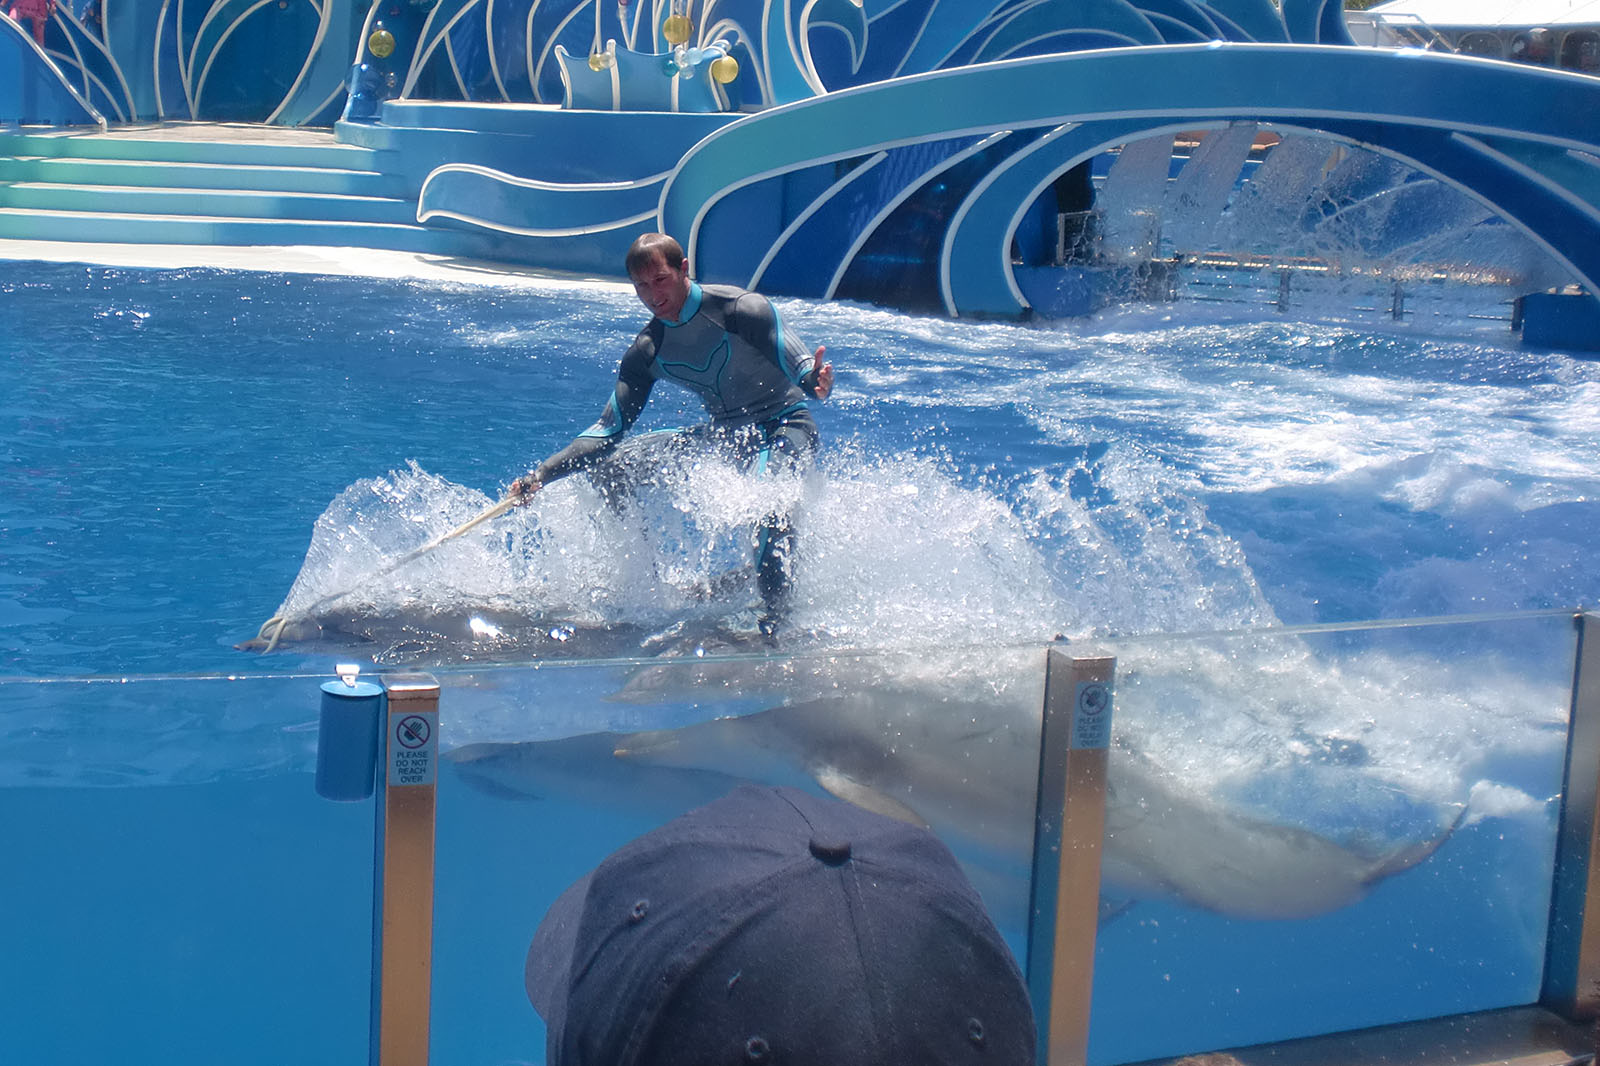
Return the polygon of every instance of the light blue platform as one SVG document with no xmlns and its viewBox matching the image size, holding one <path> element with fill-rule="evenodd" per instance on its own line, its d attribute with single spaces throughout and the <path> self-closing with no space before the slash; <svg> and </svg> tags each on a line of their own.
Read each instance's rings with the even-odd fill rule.
<svg viewBox="0 0 1600 1066">
<path fill-rule="evenodd" d="M 41 51 L 22 28 L 0 21 L 0 121 L 0 235 L 60 240 L 339 243 L 481 257 L 552 269 L 618 274 L 621 251 L 636 232 L 660 228 L 684 240 L 699 278 L 819 299 L 842 297 L 964 316 L 1018 317 L 1055 308 L 1043 295 L 1082 280 L 1109 300 L 1137 260 L 1232 251 L 1214 223 L 1257 178 L 1290 187 L 1353 149 L 1398 162 L 1407 175 L 1389 184 L 1323 194 L 1323 209 L 1353 217 L 1429 186 L 1483 207 L 1483 225 L 1511 225 L 1584 292 L 1600 292 L 1600 78 L 1433 51 L 1354 47 L 1337 0 L 1172 0 L 967 3 L 880 3 L 679 5 L 692 17 L 690 39 L 674 47 L 663 35 L 669 4 L 522 6 L 450 0 L 431 6 L 277 8 L 228 2 L 178 8 L 137 0 L 59 8 Z M 1077 166 L 1121 157 L 1126 145 L 1204 135 L 1201 145 L 1167 184 L 1143 187 L 1165 213 L 1151 249 L 1067 262 L 1052 248 L 1057 180 Z M 22 123 L 74 128 L 217 120 L 335 128 L 326 145 L 270 148 L 209 143 L 202 128 L 168 140 L 33 136 Z M 1297 175 L 1283 166 L 1254 171 L 1276 137 L 1318 139 Z M 1129 191 L 1128 179 L 1099 174 L 1095 211 Z M 725 52 L 739 72 L 724 84 L 710 74 Z"/>
</svg>

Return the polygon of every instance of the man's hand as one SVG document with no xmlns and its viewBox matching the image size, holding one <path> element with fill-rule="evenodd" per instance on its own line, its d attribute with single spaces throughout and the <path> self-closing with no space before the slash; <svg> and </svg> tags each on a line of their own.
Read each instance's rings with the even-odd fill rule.
<svg viewBox="0 0 1600 1066">
<path fill-rule="evenodd" d="M 831 392 L 835 373 L 831 364 L 823 361 L 823 356 L 826 349 L 823 345 L 817 349 L 814 356 L 816 369 L 816 379 L 813 391 L 817 399 L 826 400 Z"/>
<path fill-rule="evenodd" d="M 532 495 L 542 487 L 542 482 L 537 479 L 533 473 L 529 473 L 518 478 L 511 483 L 508 489 L 508 495 L 513 498 L 516 506 L 523 506 L 528 503 Z"/>
</svg>

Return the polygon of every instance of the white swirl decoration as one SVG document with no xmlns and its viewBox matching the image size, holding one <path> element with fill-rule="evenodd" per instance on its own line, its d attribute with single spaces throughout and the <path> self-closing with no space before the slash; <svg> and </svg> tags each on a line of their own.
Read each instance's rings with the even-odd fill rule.
<svg viewBox="0 0 1600 1066">
<path fill-rule="evenodd" d="M 682 15 L 692 26 L 689 48 L 718 47 L 739 61 L 739 97 L 745 105 L 763 106 L 800 100 L 853 85 L 998 59 L 1097 48 L 1219 40 L 1349 44 L 1338 0 L 1251 0 L 788 0 L 377 0 L 360 23 L 356 0 L 74 0 L 61 5 L 48 28 L 45 50 L 71 86 L 112 122 L 171 119 L 330 125 L 343 108 L 347 85 L 370 64 L 389 82 L 385 94 L 417 99 L 560 102 L 564 96 L 555 48 L 580 56 L 601 52 L 610 38 L 631 52 L 668 58 L 674 47 L 662 31 L 669 16 Z M 378 59 L 363 43 L 377 20 L 393 35 L 393 52 Z"/>
</svg>

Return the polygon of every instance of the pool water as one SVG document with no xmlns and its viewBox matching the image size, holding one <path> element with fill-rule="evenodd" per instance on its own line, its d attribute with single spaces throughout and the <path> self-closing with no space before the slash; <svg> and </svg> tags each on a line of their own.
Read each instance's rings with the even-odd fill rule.
<svg viewBox="0 0 1600 1066">
<path fill-rule="evenodd" d="M 840 372 L 836 398 L 822 407 L 821 477 L 800 488 L 803 542 L 795 624 L 800 645 L 960 644 L 1549 607 L 1594 602 L 1600 574 L 1588 545 L 1600 482 L 1600 363 L 1515 348 L 1496 327 L 1456 338 L 1388 324 L 1297 321 L 1181 304 L 1080 325 L 984 325 L 898 315 L 854 306 L 784 304 L 791 326 L 828 349 Z M 641 309 L 620 286 L 473 287 L 336 277 L 9 264 L 0 275 L 0 405 L 6 459 L 0 503 L 0 670 L 37 676 L 300 668 L 323 660 L 234 652 L 286 599 L 306 559 L 319 515 L 360 526 L 370 540 L 303 574 L 309 591 L 330 592 L 469 515 L 597 415 Z M 644 515 L 613 516 L 574 478 L 457 548 L 494 547 L 358 589 L 350 612 L 393 617 L 408 604 L 443 611 L 491 606 L 589 629 L 668 626 L 685 605 L 645 572 L 737 566 L 750 502 L 709 474 Z M 659 395 L 645 419 L 652 427 L 685 424 L 696 412 L 678 396 Z M 696 522 L 661 534 L 662 516 L 701 503 Z M 435 644 L 423 656 L 472 653 Z"/>
<path fill-rule="evenodd" d="M 392 574 L 384 565 L 476 513 L 597 415 L 642 309 L 622 286 L 526 280 L 504 285 L 12 263 L 0 265 L 0 687 L 2 815 L 31 829 L 0 895 L 37 920 L 23 950 L 37 983 L 11 990 L 0 1024 L 15 1046 L 155 1062 L 225 1046 L 232 1062 L 336 1061 L 363 1044 L 368 832 L 361 810 L 309 802 L 317 682 L 340 660 L 436 669 L 447 682 L 448 748 L 523 742 L 579 790 L 595 769 L 558 746 L 588 732 L 680 727 L 784 697 L 747 677 L 721 695 L 637 668 L 742 648 L 754 591 L 740 578 L 750 525 L 775 503 L 794 510 L 801 540 L 794 609 L 778 650 L 809 657 L 859 648 L 949 665 L 905 683 L 905 705 L 958 706 L 976 721 L 1033 698 L 981 649 L 1055 642 L 1118 653 L 1118 731 L 1196 794 L 1381 853 L 1464 821 L 1430 862 L 1375 885 L 1363 903 L 1297 923 L 1219 916 L 1170 899 L 1141 900 L 1102 929 L 1092 1057 L 1098 1064 L 1532 999 L 1538 992 L 1571 655 L 1570 621 L 1542 610 L 1592 605 L 1600 592 L 1600 363 L 1518 348 L 1499 323 L 1449 315 L 1397 323 L 1329 299 L 1292 318 L 1241 305 L 1167 304 L 1064 325 L 954 323 L 849 305 L 779 301 L 789 325 L 830 351 L 839 384 L 818 415 L 825 441 L 815 474 L 797 483 L 753 483 L 712 461 L 667 470 L 636 500 L 614 509 L 581 477 Z M 448 762 L 442 796 L 436 1052 L 456 1062 L 539 1062 L 543 1035 L 520 992 L 520 954 L 545 902 L 606 848 L 730 780 L 710 761 L 627 776 L 616 803 Z M 1473 625 L 1161 642 L 1152 635 L 1462 614 L 1486 616 Z M 284 1009 L 305 1019 L 294 1039 L 239 1040 L 263 994 L 299 974 Z M 270 616 L 322 604 L 271 654 L 236 649 Z M 493 664 L 626 656 L 631 667 L 516 670 Z M 697 412 L 661 389 L 644 426 L 682 426 Z M 1018 944 L 1014 878 L 987 895 Z M 80 933 L 104 943 L 100 956 L 55 948 Z M 124 988 L 111 975 L 141 957 L 151 970 Z M 1297 982 L 1261 959 L 1303 961 Z M 70 1024 L 86 1008 L 104 1021 L 92 1033 Z M 1153 1008 L 1175 1021 L 1159 1031 L 1140 1021 Z"/>
</svg>

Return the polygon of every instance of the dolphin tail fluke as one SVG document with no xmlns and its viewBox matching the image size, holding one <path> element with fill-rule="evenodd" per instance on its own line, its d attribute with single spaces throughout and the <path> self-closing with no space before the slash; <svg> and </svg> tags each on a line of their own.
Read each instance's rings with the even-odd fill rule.
<svg viewBox="0 0 1600 1066">
<path fill-rule="evenodd" d="M 838 798 L 872 812 L 927 829 L 930 824 L 920 814 L 904 803 L 831 767 L 823 767 L 814 773 L 815 779 L 826 791 Z"/>
<path fill-rule="evenodd" d="M 1470 808 L 1464 802 L 1451 824 L 1435 837 L 1401 849 L 1378 862 L 1363 880 L 1366 885 L 1371 886 L 1384 879 L 1405 871 L 1427 860 L 1444 844 L 1463 823 Z"/>
</svg>

